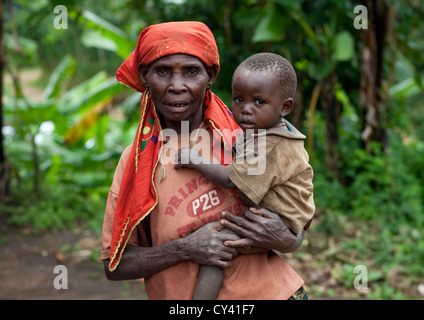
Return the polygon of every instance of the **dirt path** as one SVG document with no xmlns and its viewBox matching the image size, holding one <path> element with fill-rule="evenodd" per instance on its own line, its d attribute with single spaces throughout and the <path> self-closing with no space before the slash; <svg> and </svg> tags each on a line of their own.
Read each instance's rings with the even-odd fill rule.
<svg viewBox="0 0 424 320">
<path fill-rule="evenodd" d="M 146 299 L 143 282 L 133 281 L 113 282 L 106 279 L 103 270 L 103 266 L 99 258 L 100 238 L 94 236 L 83 230 L 77 230 L 54 233 L 46 233 L 35 235 L 26 235 L 26 230 L 9 230 L 7 234 L 2 236 L 0 268 L 0 299 L 49 299 L 53 300 L 60 299 Z M 62 280 L 63 272 L 54 273 L 54 268 L 58 265 L 64 265 L 67 269 L 68 289 L 56 289 L 54 285 L 55 278 L 61 276 L 56 280 Z M 59 281 L 60 285 L 66 282 Z"/>
</svg>

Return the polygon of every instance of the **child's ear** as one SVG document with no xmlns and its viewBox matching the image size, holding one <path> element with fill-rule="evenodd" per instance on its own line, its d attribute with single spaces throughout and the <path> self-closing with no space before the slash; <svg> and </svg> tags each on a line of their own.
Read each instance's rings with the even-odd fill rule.
<svg viewBox="0 0 424 320">
<path fill-rule="evenodd" d="M 145 88 L 148 88 L 148 81 L 146 80 L 146 76 L 149 70 L 149 67 L 143 64 L 139 63 L 138 66 L 138 72 L 140 80 Z"/>
<path fill-rule="evenodd" d="M 291 112 L 293 108 L 294 102 L 293 98 L 288 98 L 286 99 L 285 99 L 281 108 L 280 116 L 283 117 L 284 117 L 290 113 Z"/>
</svg>

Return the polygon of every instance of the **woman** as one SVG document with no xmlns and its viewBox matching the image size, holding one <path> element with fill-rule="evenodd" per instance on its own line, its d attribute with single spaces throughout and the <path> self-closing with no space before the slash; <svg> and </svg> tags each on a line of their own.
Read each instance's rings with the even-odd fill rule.
<svg viewBox="0 0 424 320">
<path fill-rule="evenodd" d="M 145 278 L 145 288 L 149 299 L 192 299 L 200 264 L 215 265 L 225 269 L 224 280 L 218 299 L 288 299 L 302 287 L 303 281 L 287 263 L 270 250 L 290 252 L 299 246 L 303 238 L 303 233 L 296 238 L 275 214 L 260 208 L 263 216 L 255 214 L 244 208 L 231 191 L 218 188 L 194 170 L 186 169 L 174 170 L 173 164 L 161 161 L 163 157 L 171 158 L 185 140 L 195 144 L 198 150 L 209 151 L 218 144 L 209 155 L 212 161 L 222 161 L 221 149 L 231 149 L 234 135 L 230 134 L 238 129 L 228 109 L 210 89 L 219 71 L 219 58 L 214 36 L 205 24 L 198 22 L 170 22 L 147 27 L 141 33 L 135 50 L 118 69 L 117 80 L 143 93 L 141 101 L 142 109 L 139 127 L 133 144 L 125 149 L 118 165 L 108 198 L 103 228 L 103 245 L 102 258 L 108 280 L 119 280 Z M 238 255 L 238 247 L 263 247 L 263 253 Z M 219 232 L 224 227 L 232 230 L 241 236 L 240 240 Z M 160 136 L 166 128 L 169 139 Z"/>
</svg>

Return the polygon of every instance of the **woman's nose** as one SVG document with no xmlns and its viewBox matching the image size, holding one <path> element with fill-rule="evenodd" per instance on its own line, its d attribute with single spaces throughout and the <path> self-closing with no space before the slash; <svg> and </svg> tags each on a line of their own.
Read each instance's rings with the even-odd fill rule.
<svg viewBox="0 0 424 320">
<path fill-rule="evenodd" d="M 184 92 L 186 91 L 186 87 L 184 79 L 182 75 L 177 74 L 173 74 L 170 80 L 169 86 L 168 89 L 173 92 L 178 93 Z"/>
</svg>

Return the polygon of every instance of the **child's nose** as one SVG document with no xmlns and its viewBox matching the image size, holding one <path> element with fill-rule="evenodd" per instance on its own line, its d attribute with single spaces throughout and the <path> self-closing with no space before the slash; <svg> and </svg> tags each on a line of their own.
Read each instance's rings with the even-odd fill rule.
<svg viewBox="0 0 424 320">
<path fill-rule="evenodd" d="M 252 114 L 252 107 L 249 103 L 245 103 L 242 108 L 241 111 L 242 114 Z"/>
</svg>

